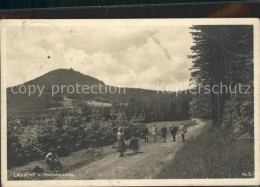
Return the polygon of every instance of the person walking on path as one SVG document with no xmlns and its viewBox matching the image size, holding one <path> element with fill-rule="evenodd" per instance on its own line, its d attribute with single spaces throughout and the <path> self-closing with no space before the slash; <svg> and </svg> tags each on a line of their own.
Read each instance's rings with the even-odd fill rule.
<svg viewBox="0 0 260 187">
<path fill-rule="evenodd" d="M 149 131 L 147 127 L 148 126 L 145 126 L 144 131 L 145 144 L 146 143 L 148 143 L 148 137 Z"/>
<path fill-rule="evenodd" d="M 157 140 L 157 132 L 158 134 L 157 127 L 156 128 L 155 123 L 153 126 L 152 133 L 154 140 L 155 143 Z"/>
<path fill-rule="evenodd" d="M 118 146 L 118 152 L 120 152 L 120 153 L 119 157 L 123 157 L 124 155 L 125 150 L 126 152 L 126 147 L 124 135 L 122 127 L 119 127 L 118 130 L 117 134 Z"/>
<path fill-rule="evenodd" d="M 181 123 L 179 131 L 181 134 L 183 143 L 185 141 L 185 137 L 186 129 L 183 123 Z"/>
<path fill-rule="evenodd" d="M 167 129 L 164 124 L 163 127 L 161 129 L 161 133 L 163 138 L 163 142 L 166 142 Z"/>
<path fill-rule="evenodd" d="M 177 141 L 176 140 L 176 135 L 178 131 L 178 127 L 177 129 L 176 125 L 172 125 L 171 129 L 171 133 L 173 138 L 173 142 Z"/>
</svg>

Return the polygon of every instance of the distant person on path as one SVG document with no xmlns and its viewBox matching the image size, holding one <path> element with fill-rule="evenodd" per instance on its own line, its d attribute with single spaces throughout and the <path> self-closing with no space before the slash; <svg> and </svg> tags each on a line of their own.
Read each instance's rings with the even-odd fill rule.
<svg viewBox="0 0 260 187">
<path fill-rule="evenodd" d="M 147 127 L 148 126 L 145 126 L 144 131 L 145 144 L 146 143 L 148 143 L 148 137 L 149 131 Z"/>
<path fill-rule="evenodd" d="M 157 140 L 157 133 L 158 133 L 157 128 L 154 123 L 153 127 L 152 132 L 154 140 L 155 143 Z"/>
<path fill-rule="evenodd" d="M 163 127 L 161 129 L 161 133 L 163 138 L 163 142 L 166 142 L 167 129 L 164 124 Z"/>
<path fill-rule="evenodd" d="M 118 130 L 117 134 L 118 146 L 118 152 L 120 152 L 120 153 L 119 157 L 123 157 L 124 155 L 125 150 L 126 152 L 126 147 L 124 135 L 122 127 L 119 127 Z"/>
<path fill-rule="evenodd" d="M 62 169 L 62 166 L 59 160 L 59 158 L 55 152 L 50 152 L 46 155 L 45 159 L 46 163 L 49 167 L 51 170 L 58 169 L 58 170 Z"/>
<path fill-rule="evenodd" d="M 178 129 L 176 125 L 172 125 L 171 130 L 171 134 L 173 138 L 173 142 L 177 141 L 176 140 L 176 138 L 175 138 L 178 131 Z"/>
<path fill-rule="evenodd" d="M 183 143 L 185 141 L 185 137 L 186 129 L 183 123 L 181 123 L 179 130 L 180 134 L 181 133 Z"/>
</svg>

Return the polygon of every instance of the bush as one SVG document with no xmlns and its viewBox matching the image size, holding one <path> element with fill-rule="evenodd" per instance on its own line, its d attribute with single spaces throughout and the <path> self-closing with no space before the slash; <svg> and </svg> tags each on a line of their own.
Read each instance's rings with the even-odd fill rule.
<svg viewBox="0 0 260 187">
<path fill-rule="evenodd" d="M 131 123 L 126 120 L 112 120 L 108 121 L 94 120 L 92 122 L 88 122 L 85 117 L 85 112 L 78 109 L 71 109 L 69 110 L 52 111 L 52 115 L 43 115 L 31 120 L 29 124 L 28 120 L 21 120 L 14 118 L 8 118 L 8 168 L 25 164 L 25 163 L 44 158 L 48 152 L 55 151 L 60 156 L 68 156 L 71 152 L 90 147 L 98 147 L 108 145 L 117 141 L 117 129 L 122 125 L 127 139 L 129 139 L 134 135 L 139 135 L 144 126 L 142 123 Z"/>
<path fill-rule="evenodd" d="M 232 95 L 228 101 L 226 101 L 225 105 L 225 109 L 223 114 L 223 118 L 222 127 L 227 128 L 231 128 L 236 132 L 238 132 L 242 134 L 247 134 L 251 137 L 254 137 L 254 105 L 253 94 L 248 95 L 244 94 L 234 94 L 236 95 Z"/>
</svg>

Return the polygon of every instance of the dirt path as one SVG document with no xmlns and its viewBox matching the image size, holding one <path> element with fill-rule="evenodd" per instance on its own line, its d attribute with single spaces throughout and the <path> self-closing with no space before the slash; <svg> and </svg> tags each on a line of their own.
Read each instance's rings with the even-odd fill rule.
<svg viewBox="0 0 260 187">
<path fill-rule="evenodd" d="M 74 177 L 71 179 L 81 179 L 85 180 L 96 179 L 150 179 L 155 177 L 160 171 L 162 167 L 172 160 L 177 150 L 183 146 L 183 142 L 180 142 L 177 136 L 177 142 L 172 142 L 172 136 L 168 134 L 166 143 L 160 141 L 155 143 L 150 141 L 150 143 L 143 145 L 140 149 L 138 154 L 132 154 L 130 151 L 126 152 L 125 157 L 118 157 L 118 153 L 112 154 L 100 160 L 94 162 L 90 164 L 70 172 L 68 173 L 73 173 Z M 203 127 L 206 123 L 196 119 L 196 124 L 188 128 L 185 137 L 187 141 L 196 136 L 199 135 Z M 66 178 L 60 177 L 56 179 L 68 179 Z"/>
</svg>

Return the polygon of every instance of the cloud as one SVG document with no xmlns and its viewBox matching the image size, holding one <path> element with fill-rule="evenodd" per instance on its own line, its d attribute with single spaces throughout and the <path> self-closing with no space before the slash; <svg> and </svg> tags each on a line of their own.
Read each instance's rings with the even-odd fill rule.
<svg viewBox="0 0 260 187">
<path fill-rule="evenodd" d="M 102 27 L 63 27 L 55 28 L 47 26 L 41 27 L 26 27 L 21 31 L 15 27 L 9 28 L 8 33 L 7 57 L 8 65 L 8 86 L 16 85 L 28 81 L 52 70 L 60 68 L 71 68 L 101 80 L 110 85 L 156 89 L 158 84 L 163 83 L 172 87 L 181 86 L 187 87 L 190 76 L 189 69 L 191 65 L 191 61 L 187 57 L 190 53 L 190 47 L 193 43 L 187 26 L 155 26 L 149 27 L 143 26 L 107 27 L 105 31 Z"/>
<path fill-rule="evenodd" d="M 116 26 L 109 26 L 104 29 L 103 27 L 80 27 L 68 29 L 64 29 L 63 34 L 65 37 L 68 44 L 71 48 L 83 50 L 89 54 L 94 53 L 98 50 L 104 52 L 118 52 L 126 49 L 130 46 L 138 46 L 143 45 L 146 41 L 147 35 L 148 35 L 146 27 L 128 26 L 122 27 Z"/>
</svg>

